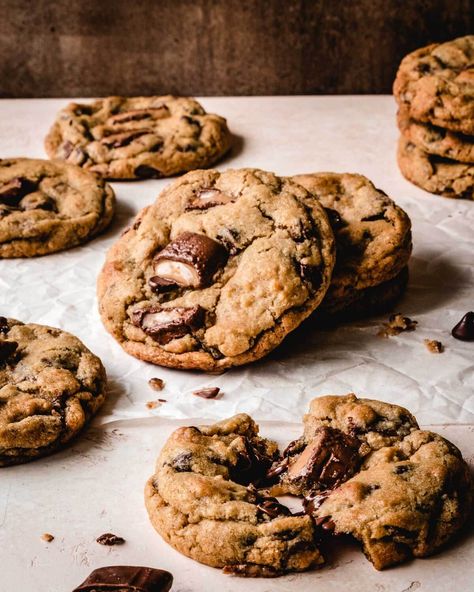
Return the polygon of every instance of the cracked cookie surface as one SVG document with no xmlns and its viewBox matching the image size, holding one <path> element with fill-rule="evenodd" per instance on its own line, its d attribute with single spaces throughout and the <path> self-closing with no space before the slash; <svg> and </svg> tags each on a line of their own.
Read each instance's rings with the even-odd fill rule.
<svg viewBox="0 0 474 592">
<path fill-rule="evenodd" d="M 427 122 L 437 126 L 474 136 L 474 34 L 440 44 L 433 44 L 419 49 L 407 55 L 401 62 L 394 84 L 393 91 L 398 104 L 406 110 L 411 118 L 417 121 Z"/>
<path fill-rule="evenodd" d="M 59 329 L 35 324 L 24 324 L 16 320 L 0 317 L 0 466 L 19 464 L 51 453 L 65 446 L 83 427 L 104 401 L 106 384 L 106 374 L 101 361 L 86 348 L 79 339 Z"/>
<path fill-rule="evenodd" d="M 153 526 L 168 543 L 182 553 L 204 564 L 222 568 L 235 575 L 275 576 L 294 571 L 304 571 L 322 563 L 323 559 L 316 545 L 314 523 L 308 515 L 294 515 L 276 500 L 260 494 L 252 484 L 258 481 L 278 454 L 276 444 L 259 436 L 258 427 L 248 415 L 241 414 L 216 424 L 203 427 L 182 427 L 171 435 L 161 452 L 157 461 L 155 472 L 146 485 L 145 494 L 146 507 Z"/>
<path fill-rule="evenodd" d="M 315 196 L 328 213 L 335 235 L 337 256 L 330 287 L 316 314 L 339 313 L 364 297 L 367 289 L 391 280 L 400 275 L 407 264 L 412 249 L 411 234 L 411 223 L 406 213 L 385 194 L 374 186 L 366 177 L 356 174 L 316 173 L 295 176 L 291 179 L 300 184 Z M 403 276 L 400 276 L 400 294 L 403 290 Z"/>
<path fill-rule="evenodd" d="M 208 370 L 243 364 L 262 357 L 277 345 L 319 305 L 328 287 L 334 263 L 334 236 L 324 210 L 304 188 L 288 179 L 279 178 L 270 173 L 253 169 L 241 169 L 220 173 L 216 171 L 194 171 L 182 177 L 163 191 L 152 206 L 144 209 L 110 251 L 98 281 L 99 305 L 103 324 L 129 354 L 160 365 Z"/>
<path fill-rule="evenodd" d="M 406 179 L 429 192 L 452 198 L 469 199 L 474 199 L 474 164 L 467 164 L 429 154 L 401 135 L 398 146 L 398 163 L 401 171 Z"/>
<path fill-rule="evenodd" d="M 214 114 L 208 114 L 197 101 L 191 98 L 168 96 L 146 97 L 108 97 L 89 104 L 71 103 L 60 112 L 45 141 L 46 151 L 50 157 L 68 161 L 95 172 L 108 179 L 137 179 L 166 177 L 194 169 L 206 167 L 214 163 L 227 152 L 231 144 L 231 136 L 224 118 Z"/>
<path fill-rule="evenodd" d="M 0 159 L 0 258 L 40 256 L 76 246 L 89 240 L 101 232 L 109 225 L 115 211 L 115 196 L 111 187 L 95 175 L 87 172 L 76 166 L 57 161 L 52 161 L 21 158 Z"/>
<path fill-rule="evenodd" d="M 305 420 L 304 436 L 289 445 L 282 461 L 276 462 L 268 474 L 279 479 L 279 490 L 305 496 L 305 511 L 313 516 L 317 525 L 334 534 L 350 534 L 362 543 L 364 553 L 378 570 L 417 557 L 425 557 L 437 551 L 459 531 L 470 513 L 472 500 L 472 482 L 468 466 L 455 446 L 437 434 L 419 429 L 416 419 L 403 407 L 368 399 L 358 399 L 351 394 L 346 396 L 326 396 L 313 400 Z"/>
</svg>

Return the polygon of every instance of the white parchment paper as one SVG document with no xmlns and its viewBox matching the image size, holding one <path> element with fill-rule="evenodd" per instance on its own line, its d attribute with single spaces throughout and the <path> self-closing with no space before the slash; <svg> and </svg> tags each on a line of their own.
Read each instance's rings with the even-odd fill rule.
<svg viewBox="0 0 474 592">
<path fill-rule="evenodd" d="M 217 574 L 173 554 L 150 533 L 141 501 L 142 483 L 151 467 L 160 428 L 169 419 L 197 418 L 201 421 L 221 418 L 244 410 L 260 421 L 300 422 L 310 400 L 317 395 L 354 393 L 401 404 L 415 413 L 421 424 L 474 424 L 474 344 L 457 341 L 450 336 L 451 327 L 469 310 L 474 310 L 474 203 L 433 196 L 403 180 L 395 161 L 396 142 L 395 105 L 392 97 L 326 97 L 208 98 L 201 101 L 208 110 L 224 115 L 237 138 L 233 152 L 218 168 L 256 166 L 284 175 L 316 171 L 358 172 L 366 175 L 408 211 L 413 223 L 414 253 L 410 264 L 411 284 L 397 309 L 419 322 L 417 331 L 384 340 L 376 335 L 383 318 L 373 318 L 334 329 L 318 330 L 306 326 L 293 333 L 278 350 L 260 362 L 219 375 L 171 370 L 153 366 L 128 356 L 103 329 L 97 310 L 94 284 L 106 252 L 136 212 L 151 202 L 170 180 L 113 183 L 118 199 L 118 215 L 108 232 L 82 247 L 36 259 L 0 260 L 0 315 L 56 326 L 74 333 L 103 360 L 109 374 L 109 399 L 94 423 L 95 428 L 78 445 L 79 457 L 64 462 L 58 457 L 0 472 L 0 535 L 5 537 L 2 553 L 8 548 L 7 586 L 0 577 L 0 591 L 25 590 L 52 591 L 69 590 L 88 570 L 102 563 L 128 561 L 174 567 L 196 576 L 181 578 L 180 590 L 202 590 L 200 577 L 213 584 L 205 589 L 241 590 L 249 584 L 231 583 Z M 42 141 L 57 111 L 67 102 L 63 100 L 0 100 L 0 157 L 18 156 L 45 157 Z M 360 571 L 372 582 L 390 582 L 351 590 L 417 590 L 402 574 L 413 567 L 400 568 L 377 580 L 370 580 L 371 568 L 362 562 Z M 124 530 L 127 551 L 96 549 L 91 559 L 90 541 L 105 529 L 110 515 L 110 530 Z M 204 386 L 220 386 L 224 397 L 215 401 L 203 400 L 190 393 Z M 51 520 L 65 541 L 49 545 L 47 553 L 38 538 L 42 531 L 53 530 Z M 295 581 L 288 579 L 250 585 L 254 590 L 290 590 Z M 328 591 L 334 576 L 348 582 L 352 572 L 340 564 L 339 569 L 319 575 Z M 430 354 L 422 342 L 426 338 L 441 340 L 447 350 L 441 355 Z M 167 383 L 161 394 L 152 391 L 146 381 L 156 375 Z M 441 574 L 432 578 L 432 561 L 427 574 L 432 590 L 443 590 Z M 145 403 L 159 397 L 168 401 L 151 411 Z M 110 428 L 117 426 L 132 437 L 110 437 Z M 460 559 L 451 553 L 450 562 Z M 90 441 L 98 433 L 99 442 Z"/>
</svg>

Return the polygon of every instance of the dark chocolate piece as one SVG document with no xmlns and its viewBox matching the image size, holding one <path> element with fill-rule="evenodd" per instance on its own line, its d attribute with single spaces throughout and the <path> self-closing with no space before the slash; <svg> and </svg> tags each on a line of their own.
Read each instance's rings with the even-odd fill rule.
<svg viewBox="0 0 474 592">
<path fill-rule="evenodd" d="M 140 326 L 142 330 L 162 345 L 166 344 L 173 340 L 184 336 L 203 325 L 205 314 L 204 308 L 197 306 L 188 308 L 180 307 L 174 307 L 165 308 L 158 306 L 153 306 L 133 312 L 131 316 L 132 321 L 136 326 Z"/>
<path fill-rule="evenodd" d="M 162 172 L 155 168 L 148 165 L 139 165 L 134 171 L 135 175 L 140 178 L 146 178 L 157 179 L 163 177 Z"/>
<path fill-rule="evenodd" d="M 102 545 L 107 546 L 121 545 L 125 543 L 125 539 L 112 533 L 105 533 L 96 538 L 96 542 Z"/>
<path fill-rule="evenodd" d="M 204 188 L 195 193 L 188 203 L 186 208 L 187 210 L 198 209 L 203 210 L 220 205 L 233 202 L 236 198 L 215 188 Z"/>
<path fill-rule="evenodd" d="M 287 516 L 291 515 L 291 511 L 287 507 L 280 503 L 279 503 L 277 499 L 272 497 L 268 497 L 262 499 L 257 505 L 257 506 L 261 513 L 268 515 L 271 519 L 275 518 L 279 516 Z"/>
<path fill-rule="evenodd" d="M 245 485 L 259 483 L 265 476 L 273 461 L 266 453 L 265 450 L 259 450 L 257 442 L 253 443 L 249 438 L 242 436 L 243 450 L 239 451 L 237 461 L 234 467 L 230 468 L 231 479 L 237 483 Z"/>
<path fill-rule="evenodd" d="M 184 232 L 166 246 L 154 259 L 154 270 L 156 275 L 184 287 L 202 288 L 212 284 L 212 279 L 218 269 L 224 265 L 227 259 L 227 252 L 221 244 L 204 235 L 190 232 Z"/>
<path fill-rule="evenodd" d="M 288 467 L 287 478 L 296 481 L 301 482 L 304 488 L 309 490 L 318 489 L 322 490 L 335 488 L 354 474 L 361 460 L 358 452 L 360 445 L 360 440 L 337 429 L 324 426 L 317 429 L 314 436 L 303 451 Z"/>
<path fill-rule="evenodd" d="M 10 206 L 17 206 L 24 196 L 34 190 L 36 186 L 36 184 L 28 179 L 22 177 L 18 177 L 11 180 L 0 187 L 0 203 Z"/>
<path fill-rule="evenodd" d="M 474 341 L 474 312 L 472 311 L 466 313 L 456 326 L 452 330 L 452 336 L 458 340 L 467 341 Z"/>
<path fill-rule="evenodd" d="M 192 392 L 193 395 L 198 396 L 202 398 L 209 399 L 213 399 L 217 398 L 220 392 L 220 388 L 218 387 L 208 387 L 210 388 L 205 388 L 197 390 Z"/>
<path fill-rule="evenodd" d="M 18 346 L 18 343 L 14 341 L 0 341 L 0 364 L 7 362 L 15 352 Z"/>
<path fill-rule="evenodd" d="M 9 330 L 8 321 L 6 317 L 1 316 L 0 319 L 0 334 L 7 334 Z"/>
<path fill-rule="evenodd" d="M 163 293 L 168 292 L 179 287 L 175 281 L 165 279 L 158 276 L 154 276 L 149 279 L 148 283 L 151 289 L 156 293 Z"/>
<path fill-rule="evenodd" d="M 56 211 L 56 205 L 54 200 L 48 196 L 40 192 L 35 192 L 26 196 L 20 201 L 19 206 L 22 209 L 28 211 L 28 210 L 41 209 L 49 211 Z"/>
<path fill-rule="evenodd" d="M 316 289 L 321 285 L 322 281 L 322 275 L 320 269 L 316 266 L 312 266 L 300 263 L 299 266 L 299 272 L 302 279 L 308 282 Z"/>
<path fill-rule="evenodd" d="M 146 119 L 161 119 L 169 116 L 170 112 L 166 105 L 162 105 L 157 107 L 152 107 L 145 109 L 136 109 L 130 110 L 114 115 L 108 119 L 108 123 L 112 125 L 127 123 L 133 121 L 140 121 Z"/>
<path fill-rule="evenodd" d="M 242 577 L 263 577 L 267 578 L 272 577 L 278 577 L 285 573 L 281 571 L 269 566 L 247 563 L 244 564 L 237 564 L 224 566 L 223 571 L 224 574 Z"/>
<path fill-rule="evenodd" d="M 325 211 L 327 215 L 331 226 L 334 232 L 346 226 L 346 224 L 342 219 L 340 215 L 336 210 L 329 208 L 324 208 Z"/>
<path fill-rule="evenodd" d="M 135 140 L 144 135 L 151 133 L 150 130 L 145 129 L 143 130 L 138 130 L 127 132 L 113 134 L 105 137 L 100 140 L 101 144 L 110 148 L 118 148 L 126 146 L 133 142 Z"/>
<path fill-rule="evenodd" d="M 168 592 L 171 588 L 173 580 L 173 576 L 168 571 L 146 567 L 124 566 L 111 566 L 109 567 L 104 567 L 94 570 L 82 584 L 75 588 L 73 592 Z"/>
</svg>

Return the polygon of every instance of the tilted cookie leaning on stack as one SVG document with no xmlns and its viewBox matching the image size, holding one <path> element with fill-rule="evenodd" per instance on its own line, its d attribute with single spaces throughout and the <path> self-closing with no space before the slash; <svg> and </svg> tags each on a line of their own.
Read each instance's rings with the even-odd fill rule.
<svg viewBox="0 0 474 592">
<path fill-rule="evenodd" d="M 235 575 L 268 577 L 313 568 L 323 563 L 322 547 L 327 536 L 349 534 L 362 543 L 365 555 L 379 570 L 413 558 L 429 556 L 439 550 L 460 530 L 471 511 L 472 485 L 469 469 L 458 449 L 438 434 L 420 429 L 414 417 L 401 406 L 349 396 L 327 396 L 314 399 L 305 418 L 303 436 L 290 444 L 280 457 L 276 444 L 259 436 L 258 427 L 248 415 L 242 414 L 210 426 L 180 428 L 171 435 L 157 459 L 155 472 L 145 487 L 145 502 L 153 526 L 169 544 L 187 556 Z M 304 497 L 305 513 L 294 514 L 270 495 L 288 493 Z"/>
<path fill-rule="evenodd" d="M 139 179 L 164 177 L 213 164 L 227 152 L 231 145 L 231 136 L 224 118 L 206 112 L 198 102 L 191 98 L 168 96 L 147 97 L 108 97 L 89 104 L 70 104 L 60 112 L 44 142 L 48 156 L 79 165 L 108 179 Z"/>
<path fill-rule="evenodd" d="M 261 358 L 274 348 L 295 328 L 318 307 L 328 289 L 335 260 L 334 236 L 328 218 L 319 202 L 303 187 L 289 179 L 280 178 L 271 173 L 253 169 L 218 171 L 213 170 L 188 173 L 167 187 L 153 204 L 140 212 L 132 225 L 109 252 L 98 282 L 98 294 L 101 317 L 107 329 L 129 354 L 154 363 L 172 367 L 211 370 L 244 364 Z"/>
<path fill-rule="evenodd" d="M 398 160 L 401 171 L 408 180 L 428 191 L 449 197 L 474 199 L 474 34 L 440 44 L 434 44 L 418 49 L 404 58 L 400 65 L 394 85 L 394 94 L 399 106 L 398 124 L 402 133 L 398 149 Z"/>
</svg>

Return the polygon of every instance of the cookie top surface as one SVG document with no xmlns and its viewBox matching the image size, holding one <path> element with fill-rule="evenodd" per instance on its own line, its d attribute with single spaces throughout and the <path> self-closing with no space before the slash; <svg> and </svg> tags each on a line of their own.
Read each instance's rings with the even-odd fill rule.
<svg viewBox="0 0 474 592">
<path fill-rule="evenodd" d="M 336 262 L 329 290 L 322 304 L 322 308 L 335 306 L 340 302 L 348 299 L 351 293 L 379 284 L 396 276 L 406 265 L 411 253 L 411 224 L 407 214 L 384 193 L 373 185 L 369 179 L 359 174 L 316 173 L 295 176 L 291 179 L 300 184 L 316 197 L 323 207 L 327 209 L 336 239 Z"/>
<path fill-rule="evenodd" d="M 398 113 L 398 124 L 401 131 L 406 139 L 428 153 L 464 163 L 474 164 L 474 136 L 469 136 L 426 123 L 415 121 L 410 118 L 402 108 Z"/>
<path fill-rule="evenodd" d="M 182 177 L 163 191 L 152 206 L 145 209 L 109 252 L 98 282 L 98 291 L 101 316 L 106 327 L 129 353 L 145 360 L 173 367 L 211 369 L 239 365 L 260 358 L 281 342 L 284 337 L 318 306 L 328 287 L 334 263 L 334 237 L 324 210 L 302 186 L 268 173 L 250 168 L 220 173 L 216 171 L 194 171 Z"/>
<path fill-rule="evenodd" d="M 252 485 L 261 478 L 277 454 L 277 445 L 259 436 L 257 426 L 249 416 L 241 414 L 211 426 L 180 428 L 173 433 L 160 453 L 154 474 L 147 483 L 145 494 L 146 505 L 152 524 L 165 540 L 183 554 L 208 565 L 225 568 L 226 572 L 241 575 L 272 576 L 293 571 L 303 571 L 322 563 L 323 559 L 316 546 L 313 522 L 308 516 L 294 515 L 276 500 L 260 494 Z"/>
<path fill-rule="evenodd" d="M 416 419 L 405 409 L 399 406 L 369 399 L 360 399 L 351 394 L 346 396 L 326 396 L 313 400 L 304 421 L 305 427 L 303 436 L 288 446 L 283 459 L 277 462 L 270 471 L 280 479 L 279 488 L 297 495 L 306 495 L 305 510 L 314 517 L 317 525 L 336 534 L 350 534 L 361 542 L 365 553 L 378 570 L 413 557 L 423 557 L 436 551 L 460 529 L 470 510 L 472 487 L 469 470 L 458 449 L 439 435 L 419 429 Z"/>
<path fill-rule="evenodd" d="M 401 62 L 394 84 L 394 94 L 398 103 L 408 111 L 412 119 L 430 123 L 467 134 L 474 135 L 474 34 L 440 44 L 433 44 L 419 49 L 407 55 Z"/>
<path fill-rule="evenodd" d="M 108 97 L 89 104 L 71 103 L 60 112 L 45 141 L 46 150 L 49 156 L 76 164 L 111 179 L 160 178 L 206 166 L 215 162 L 230 148 L 231 136 L 224 118 L 206 112 L 195 99 L 167 95 L 148 97 Z"/>
<path fill-rule="evenodd" d="M 429 154 L 407 139 L 402 135 L 399 141 L 397 154 L 399 167 L 403 175 L 414 184 L 430 192 L 453 198 L 474 199 L 474 164 L 461 163 L 434 155 Z"/>
<path fill-rule="evenodd" d="M 59 329 L 35 324 L 24 324 L 16 320 L 0 317 L 0 466 L 22 463 L 47 454 L 62 447 L 81 430 L 87 421 L 99 408 L 105 397 L 106 375 L 100 360 L 94 355 L 75 337 Z"/>
<path fill-rule="evenodd" d="M 90 239 L 107 227 L 111 220 L 115 209 L 115 196 L 111 187 L 95 175 L 76 166 L 57 161 L 52 161 L 20 158 L 0 159 L 0 257 L 27 257 L 47 254 L 75 246 Z"/>
</svg>

